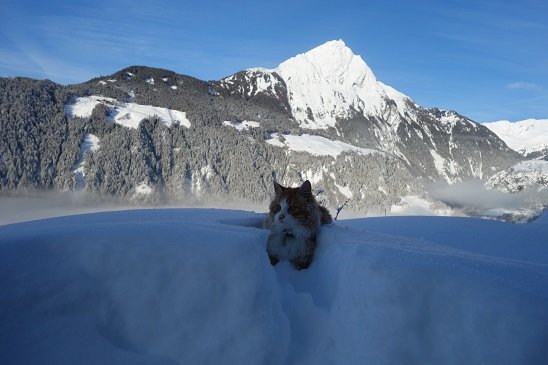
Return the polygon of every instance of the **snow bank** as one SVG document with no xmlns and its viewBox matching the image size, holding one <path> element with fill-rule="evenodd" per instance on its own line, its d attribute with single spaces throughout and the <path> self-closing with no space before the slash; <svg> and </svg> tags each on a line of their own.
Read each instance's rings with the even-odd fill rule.
<svg viewBox="0 0 548 365">
<path fill-rule="evenodd" d="M 213 363 L 254 364 L 344 364 L 367 363 L 392 364 L 480 364 L 542 364 L 548 357 L 548 259 L 545 248 L 548 224 L 515 225 L 470 219 L 410 217 L 346 220 L 323 228 L 315 261 L 310 269 L 298 272 L 285 262 L 271 268 L 264 250 L 268 232 L 259 228 L 263 215 L 249 212 L 205 209 L 167 209 L 89 214 L 0 226 L 0 363 L 159 364 Z"/>
</svg>

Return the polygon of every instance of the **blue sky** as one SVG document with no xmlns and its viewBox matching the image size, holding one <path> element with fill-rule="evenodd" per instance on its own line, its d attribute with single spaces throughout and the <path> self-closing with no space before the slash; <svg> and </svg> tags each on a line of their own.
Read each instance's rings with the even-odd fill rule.
<svg viewBox="0 0 548 365">
<path fill-rule="evenodd" d="M 518 1 L 445 0 L 385 1 L 244 1 L 240 0 L 224 1 L 194 0 L 190 1 L 48 1 L 0 0 L 0 76 L 23 76 L 49 79 L 63 84 L 81 82 L 100 75 L 108 75 L 130 65 L 143 65 L 164 68 L 203 79 L 218 79 L 243 69 L 258 66 L 272 68 L 288 58 L 333 39 L 341 39 L 367 62 L 379 80 L 406 94 L 422 106 L 452 109 L 480 122 L 504 119 L 548 118 L 548 2 L 544 0 Z"/>
</svg>

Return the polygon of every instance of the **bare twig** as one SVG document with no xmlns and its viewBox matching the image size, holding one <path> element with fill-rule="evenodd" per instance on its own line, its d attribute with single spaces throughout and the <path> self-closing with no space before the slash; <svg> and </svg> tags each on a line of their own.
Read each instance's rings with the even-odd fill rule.
<svg viewBox="0 0 548 365">
<path fill-rule="evenodd" d="M 337 208 L 336 209 L 337 212 L 335 218 L 334 216 L 334 220 L 337 220 L 339 214 L 344 208 L 348 203 L 350 200 L 350 198 L 348 198 L 343 204 L 343 205 Z"/>
</svg>

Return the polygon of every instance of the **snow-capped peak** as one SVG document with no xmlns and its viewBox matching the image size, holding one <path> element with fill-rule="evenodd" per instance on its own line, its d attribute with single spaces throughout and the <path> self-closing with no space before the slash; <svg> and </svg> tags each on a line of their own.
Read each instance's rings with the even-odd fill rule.
<svg viewBox="0 0 548 365">
<path fill-rule="evenodd" d="M 508 146 L 524 155 L 527 155 L 533 152 L 548 149 L 548 119 L 528 119 L 513 123 L 506 120 L 482 124 L 499 136 Z"/>
<path fill-rule="evenodd" d="M 325 128 L 336 125 L 337 120 L 351 117 L 353 112 L 361 112 L 365 115 L 378 115 L 382 113 L 385 101 L 396 93 L 398 109 L 403 108 L 408 97 L 378 82 L 372 71 L 359 55 L 355 55 L 345 44 L 342 40 L 328 42 L 309 51 L 291 58 L 279 65 L 274 71 L 283 78 L 287 86 L 289 101 L 293 115 L 306 128 Z"/>
<path fill-rule="evenodd" d="M 292 76 L 291 73 L 298 71 L 305 72 L 310 76 L 320 76 L 332 85 L 341 85 L 360 88 L 365 87 L 375 87 L 377 82 L 375 76 L 369 67 L 360 56 L 354 55 L 351 49 L 347 47 L 341 39 L 337 41 L 330 41 L 307 52 L 291 58 L 280 64 L 276 70 L 284 75 Z"/>
</svg>

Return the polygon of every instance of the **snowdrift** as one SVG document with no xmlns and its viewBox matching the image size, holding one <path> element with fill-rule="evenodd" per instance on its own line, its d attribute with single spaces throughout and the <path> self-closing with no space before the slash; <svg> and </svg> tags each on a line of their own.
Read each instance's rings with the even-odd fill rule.
<svg viewBox="0 0 548 365">
<path fill-rule="evenodd" d="M 323 228 L 315 261 L 308 270 L 296 271 L 286 262 L 272 268 L 264 251 L 268 232 L 260 228 L 263 214 L 241 211 L 205 209 L 160 209 L 86 214 L 0 226 L 0 364 L 296 364 L 547 364 L 548 357 L 548 221 L 545 216 L 536 223 L 520 225 L 460 218 L 402 217 L 339 221 Z"/>
</svg>

